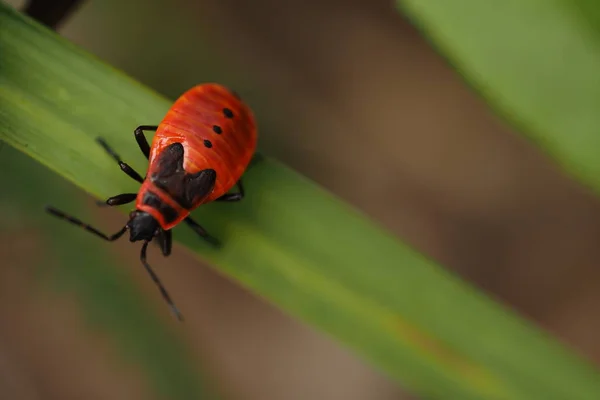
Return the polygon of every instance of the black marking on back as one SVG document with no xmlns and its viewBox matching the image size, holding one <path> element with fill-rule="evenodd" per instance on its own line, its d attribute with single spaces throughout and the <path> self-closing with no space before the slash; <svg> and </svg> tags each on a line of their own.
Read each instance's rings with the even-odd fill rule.
<svg viewBox="0 0 600 400">
<path fill-rule="evenodd" d="M 212 128 L 215 133 L 217 134 L 221 134 L 222 132 L 222 128 L 220 126 L 216 125 L 215 124 Z"/>
<path fill-rule="evenodd" d="M 204 143 L 204 146 L 208 148 L 212 148 L 212 144 L 210 140 L 206 139 L 205 139 L 203 143 Z"/>
<path fill-rule="evenodd" d="M 158 210 L 165 219 L 165 223 L 172 223 L 177 219 L 178 215 L 176 210 L 167 204 L 160 200 L 160 199 L 156 193 L 149 191 L 143 195 L 142 203 Z"/>
<path fill-rule="evenodd" d="M 150 176 L 151 181 L 158 187 L 166 192 L 183 207 L 190 210 L 194 204 L 210 194 L 214 188 L 216 180 L 216 171 L 212 169 L 206 169 L 194 174 L 189 174 L 183 169 L 184 149 L 182 143 L 173 143 L 164 150 L 157 158 L 157 171 Z"/>
<path fill-rule="evenodd" d="M 234 115 L 231 109 L 227 108 L 224 108 L 223 111 L 224 116 L 227 118 L 231 119 L 235 116 Z"/>
</svg>

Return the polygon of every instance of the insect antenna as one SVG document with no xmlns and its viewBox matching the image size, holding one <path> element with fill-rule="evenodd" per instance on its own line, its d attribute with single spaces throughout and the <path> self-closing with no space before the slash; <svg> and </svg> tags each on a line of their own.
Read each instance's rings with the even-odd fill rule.
<svg viewBox="0 0 600 400">
<path fill-rule="evenodd" d="M 116 240 L 120 238 L 127 230 L 127 226 L 125 226 L 120 230 L 114 234 L 109 236 L 105 234 L 93 227 L 72 216 L 65 213 L 51 206 L 46 206 L 46 211 L 52 215 L 71 223 L 97 236 L 98 237 L 111 242 Z"/>
<path fill-rule="evenodd" d="M 158 277 L 150 266 L 146 260 L 146 254 L 149 241 L 145 241 L 141 249 L 140 259 L 147 271 L 150 275 L 152 279 L 158 287 L 164 299 L 167 303 L 173 312 L 180 321 L 184 320 L 183 316 L 175 305 L 171 298 Z"/>
</svg>

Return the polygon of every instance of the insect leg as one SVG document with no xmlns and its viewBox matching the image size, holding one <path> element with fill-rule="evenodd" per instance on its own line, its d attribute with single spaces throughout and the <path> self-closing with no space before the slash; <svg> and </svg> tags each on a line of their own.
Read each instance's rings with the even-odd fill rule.
<svg viewBox="0 0 600 400">
<path fill-rule="evenodd" d="M 237 183 L 238 193 L 228 193 L 223 195 L 214 201 L 233 202 L 239 201 L 243 199 L 245 194 L 241 178 Z M 256 164 L 260 162 L 264 159 L 263 155 L 259 153 L 255 153 L 247 169 L 248 170 L 255 166 Z"/>
<path fill-rule="evenodd" d="M 51 206 L 46 206 L 46 211 L 55 216 L 59 218 L 67 221 L 82 228 L 91 233 L 107 241 L 114 241 L 120 238 L 127 230 L 127 226 L 124 226 L 121 230 L 114 234 L 109 236 L 101 232 L 95 228 L 89 225 L 74 217 L 64 213 L 58 210 Z"/>
<path fill-rule="evenodd" d="M 159 237 L 159 243 L 163 256 L 167 257 L 171 254 L 172 244 L 172 231 L 170 230 L 164 231 L 166 230 L 161 230 L 161 231 L 158 237 Z"/>
<path fill-rule="evenodd" d="M 146 260 L 146 253 L 149 242 L 148 240 L 143 244 L 140 255 L 140 259 L 143 265 L 161 292 L 162 296 L 178 319 L 183 322 L 183 316 L 177 308 L 166 290 L 158 277 L 150 266 Z"/>
<path fill-rule="evenodd" d="M 205 229 L 192 219 L 188 216 L 184 221 L 200 236 L 207 241 L 215 246 L 220 246 L 220 242 L 215 238 L 209 235 L 209 234 Z"/>
<path fill-rule="evenodd" d="M 123 193 L 125 194 L 120 194 L 109 198 L 105 201 L 98 201 L 95 203 L 99 206 L 115 206 L 127 204 L 135 200 L 138 194 L 135 193 Z"/>
<path fill-rule="evenodd" d="M 265 157 L 261 153 L 257 152 L 256 151 L 252 158 L 247 169 L 247 170 L 252 168 L 253 167 L 257 164 L 263 161 Z"/>
<path fill-rule="evenodd" d="M 99 144 L 116 160 L 120 167 L 123 172 L 124 172 L 133 179 L 139 182 L 139 183 L 143 183 L 143 178 L 131 167 L 127 164 L 123 162 L 119 156 L 101 137 L 96 139 Z"/>
<path fill-rule="evenodd" d="M 222 201 L 229 202 L 240 201 L 244 196 L 244 190 L 241 179 L 237 181 L 238 192 L 236 193 L 228 193 L 223 195 L 215 200 L 216 201 Z"/>
<path fill-rule="evenodd" d="M 150 146 L 144 134 L 144 131 L 155 131 L 159 128 L 156 126 L 142 125 L 137 127 L 134 132 L 135 137 L 140 149 L 145 156 L 149 159 L 150 151 Z"/>
</svg>

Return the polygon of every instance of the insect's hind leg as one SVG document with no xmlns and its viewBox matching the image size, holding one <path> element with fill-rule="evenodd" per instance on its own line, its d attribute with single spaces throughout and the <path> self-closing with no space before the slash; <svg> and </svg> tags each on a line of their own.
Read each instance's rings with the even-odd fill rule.
<svg viewBox="0 0 600 400">
<path fill-rule="evenodd" d="M 116 160 L 120 167 L 123 172 L 124 172 L 133 179 L 139 182 L 139 183 L 143 183 L 144 180 L 139 173 L 138 173 L 131 167 L 126 163 L 122 161 L 120 157 L 106 142 L 103 138 L 99 137 L 96 140 L 105 150 L 110 155 Z"/>
<path fill-rule="evenodd" d="M 147 159 L 149 159 L 150 151 L 150 146 L 144 134 L 144 131 L 156 131 L 158 128 L 158 126 L 142 125 L 137 127 L 134 131 L 134 135 L 140 149 Z"/>
<path fill-rule="evenodd" d="M 245 194 L 241 178 L 237 183 L 238 191 L 237 193 L 228 193 L 223 195 L 215 200 L 221 202 L 236 202 L 241 200 L 244 198 Z M 247 169 L 248 170 L 264 160 L 264 156 L 260 153 L 256 152 L 251 160 Z"/>
<path fill-rule="evenodd" d="M 228 193 L 223 195 L 215 200 L 221 202 L 236 202 L 241 200 L 244 198 L 245 194 L 241 178 L 237 183 L 238 191 L 237 193 Z M 264 161 L 264 156 L 260 153 L 256 152 L 251 160 L 247 169 L 248 170 L 255 166 L 258 163 Z"/>
<path fill-rule="evenodd" d="M 237 181 L 238 192 L 236 193 L 228 193 L 223 195 L 215 200 L 216 201 L 231 202 L 239 201 L 243 199 L 245 194 L 243 186 L 241 179 Z"/>
<path fill-rule="evenodd" d="M 247 169 L 249 169 L 253 168 L 257 164 L 263 161 L 264 161 L 265 157 L 262 153 L 256 152 L 255 153 L 252 158 Z"/>
<path fill-rule="evenodd" d="M 215 238 L 210 235 L 203 227 L 196 222 L 190 217 L 187 217 L 184 221 L 200 236 L 207 241 L 218 248 L 221 245 L 219 241 Z"/>
</svg>

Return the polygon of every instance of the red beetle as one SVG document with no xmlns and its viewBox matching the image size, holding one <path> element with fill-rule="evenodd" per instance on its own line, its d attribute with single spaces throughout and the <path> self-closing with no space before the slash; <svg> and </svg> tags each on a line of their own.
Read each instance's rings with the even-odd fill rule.
<svg viewBox="0 0 600 400">
<path fill-rule="evenodd" d="M 203 84 L 194 87 L 186 92 L 176 101 L 158 126 L 139 126 L 134 132 L 137 143 L 149 162 L 147 173 L 144 179 L 119 157 L 102 138 L 96 139 L 118 163 L 121 169 L 132 178 L 141 183 L 139 193 L 124 193 L 109 198 L 105 204 L 112 206 L 121 205 L 136 201 L 136 209 L 130 213 L 128 222 L 120 231 L 109 236 L 75 218 L 49 206 L 45 209 L 50 213 L 77 225 L 107 241 L 115 241 L 129 229 L 131 242 L 143 241 L 140 257 L 142 263 L 160 290 L 164 298 L 179 319 L 184 319 L 155 273 L 146 261 L 146 252 L 149 243 L 157 236 L 164 257 L 171 253 L 172 240 L 171 229 L 183 220 L 202 237 L 215 245 L 220 244 L 188 215 L 200 205 L 213 201 L 240 201 L 244 196 L 241 177 L 252 160 L 257 145 L 257 126 L 252 112 L 235 93 L 218 84 Z M 144 131 L 156 131 L 150 147 L 147 141 Z M 226 193 L 237 183 L 238 193 Z"/>
</svg>

